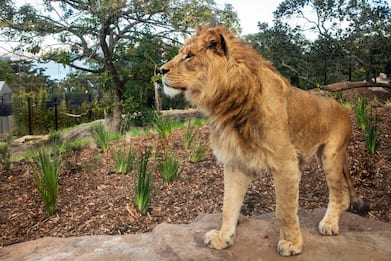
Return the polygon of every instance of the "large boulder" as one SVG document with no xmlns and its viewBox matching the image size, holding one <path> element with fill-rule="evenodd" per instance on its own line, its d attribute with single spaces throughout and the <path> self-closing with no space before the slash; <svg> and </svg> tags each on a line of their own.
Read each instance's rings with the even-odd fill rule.
<svg viewBox="0 0 391 261">
<path fill-rule="evenodd" d="M 62 238 L 44 238 L 0 248 L 0 260 L 285 260 L 328 260 L 382 261 L 391 260 L 391 224 L 364 218 L 348 213 L 343 213 L 340 224 L 340 236 L 321 236 L 316 229 L 318 223 L 325 211 L 324 208 L 312 211 L 300 209 L 299 213 L 304 239 L 303 253 L 298 256 L 287 258 L 281 257 L 275 252 L 278 236 L 278 224 L 273 214 L 264 215 L 255 219 L 251 218 L 241 217 L 234 246 L 222 251 L 208 249 L 203 243 L 203 236 L 208 230 L 219 227 L 221 220 L 221 214 L 210 214 L 200 216 L 194 223 L 186 225 L 166 224 L 158 225 L 151 233 L 122 235 L 114 236 L 104 235 Z"/>
</svg>

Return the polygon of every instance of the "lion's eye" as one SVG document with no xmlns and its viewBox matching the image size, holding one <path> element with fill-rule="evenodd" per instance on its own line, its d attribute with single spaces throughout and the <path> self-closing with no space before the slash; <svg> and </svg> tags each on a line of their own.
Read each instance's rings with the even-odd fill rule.
<svg viewBox="0 0 391 261">
<path fill-rule="evenodd" d="M 185 58 L 185 59 L 189 59 L 193 57 L 194 55 L 193 54 L 189 52 L 189 54 L 188 52 Z"/>
</svg>

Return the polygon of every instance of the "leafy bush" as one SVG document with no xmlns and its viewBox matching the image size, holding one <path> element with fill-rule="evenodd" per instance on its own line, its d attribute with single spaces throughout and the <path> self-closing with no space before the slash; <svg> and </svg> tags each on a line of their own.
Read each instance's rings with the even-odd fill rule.
<svg viewBox="0 0 391 261">
<path fill-rule="evenodd" d="M 365 139 L 368 150 L 371 154 L 374 154 L 376 150 L 378 141 L 378 131 L 379 117 L 378 117 L 372 113 L 372 109 L 370 113 L 367 117 L 365 135 Z"/>
<path fill-rule="evenodd" d="M 153 121 L 154 113 L 151 109 L 150 109 L 145 108 L 138 112 L 131 112 L 127 113 L 122 123 L 121 128 L 121 133 L 124 133 L 129 131 L 133 127 L 143 127 L 150 126 Z"/>
<path fill-rule="evenodd" d="M 361 96 L 359 97 L 358 97 L 355 104 L 354 109 L 355 114 L 360 126 L 360 127 L 363 131 L 366 129 L 367 119 L 369 109 L 369 105 L 367 100 L 366 97 Z"/>
<path fill-rule="evenodd" d="M 135 154 L 132 148 L 130 148 L 127 152 L 123 147 L 122 149 L 116 150 L 112 152 L 112 156 L 115 164 L 116 170 L 116 172 L 123 174 L 125 174 L 129 172 L 133 169 L 135 160 Z"/>
<path fill-rule="evenodd" d="M 164 117 L 163 117 L 157 112 L 154 113 L 153 122 L 154 126 L 158 132 L 161 137 L 165 139 L 166 138 L 167 138 L 171 135 L 173 128 L 174 122 L 172 116 L 168 115 Z"/>
<path fill-rule="evenodd" d="M 134 195 L 133 200 L 136 207 L 140 213 L 144 214 L 148 211 L 151 201 L 151 194 L 153 187 L 153 181 L 152 174 L 153 168 L 148 168 L 148 164 L 151 153 L 151 147 L 147 147 L 143 155 L 140 160 L 138 168 L 137 177 L 135 180 L 134 189 Z"/>
<path fill-rule="evenodd" d="M 180 164 L 174 153 L 170 150 L 166 148 L 162 154 L 158 156 L 158 161 L 159 161 L 158 165 L 158 169 L 161 176 L 164 182 L 170 182 L 174 181 L 177 177 L 179 177 L 180 172 L 179 169 Z"/>
<path fill-rule="evenodd" d="M 52 159 L 49 151 L 43 147 L 37 149 L 35 157 L 35 164 L 39 172 L 34 181 L 38 189 L 42 199 L 45 207 L 49 215 L 53 215 L 56 210 L 56 205 L 58 193 L 58 179 L 61 163 L 58 158 Z"/>
<path fill-rule="evenodd" d="M 95 139 L 97 147 L 101 149 L 102 151 L 106 151 L 108 149 L 109 145 L 110 136 L 109 132 L 104 125 L 105 124 L 100 123 L 95 125 L 94 125 L 92 130 L 94 139 Z"/>
</svg>

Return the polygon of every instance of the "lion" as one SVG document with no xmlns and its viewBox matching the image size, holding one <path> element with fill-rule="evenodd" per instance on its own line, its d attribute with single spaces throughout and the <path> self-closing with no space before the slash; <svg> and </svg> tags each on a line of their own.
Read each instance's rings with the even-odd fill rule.
<svg viewBox="0 0 391 261">
<path fill-rule="evenodd" d="M 351 205 L 356 209 L 366 209 L 366 204 L 355 192 L 349 172 L 348 158 L 346 154 L 351 134 L 351 124 L 348 112 L 333 99 L 312 95 L 291 85 L 286 79 L 279 74 L 270 62 L 266 60 L 250 46 L 221 25 L 205 25 L 197 29 L 196 35 L 187 40 L 176 56 L 160 68 L 165 93 L 171 97 L 183 92 L 186 99 L 208 117 L 211 147 L 217 160 L 223 164 L 224 172 L 224 184 L 223 217 L 221 229 L 209 231 L 205 236 L 205 244 L 212 248 L 219 250 L 229 247 L 233 244 L 240 211 L 248 186 L 254 176 L 268 170 L 272 172 L 276 196 L 276 214 L 280 227 L 280 237 L 277 246 L 278 253 L 283 256 L 297 255 L 302 252 L 303 241 L 298 218 L 298 191 L 303 165 L 311 157 L 316 154 L 324 170 L 329 190 L 329 201 L 326 212 L 318 227 L 321 235 L 335 235 L 339 233 L 339 221 L 341 213 Z"/>
</svg>

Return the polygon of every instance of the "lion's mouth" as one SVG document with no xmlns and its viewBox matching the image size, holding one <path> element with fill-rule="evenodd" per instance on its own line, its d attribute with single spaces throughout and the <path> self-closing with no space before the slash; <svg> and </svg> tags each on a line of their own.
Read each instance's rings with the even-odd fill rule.
<svg viewBox="0 0 391 261">
<path fill-rule="evenodd" d="M 169 83 L 165 80 L 163 80 L 163 85 L 166 87 L 182 91 L 185 91 L 187 88 L 186 87 L 174 86 Z"/>
<path fill-rule="evenodd" d="M 177 95 L 186 91 L 188 89 L 184 87 L 179 87 L 170 85 L 170 84 L 165 81 L 163 81 L 164 91 L 165 94 L 171 97 L 173 97 Z"/>
<path fill-rule="evenodd" d="M 171 85 L 163 76 L 163 82 L 164 90 L 165 94 L 172 97 L 177 95 L 186 91 L 187 89 L 186 87 L 176 86 Z"/>
</svg>

